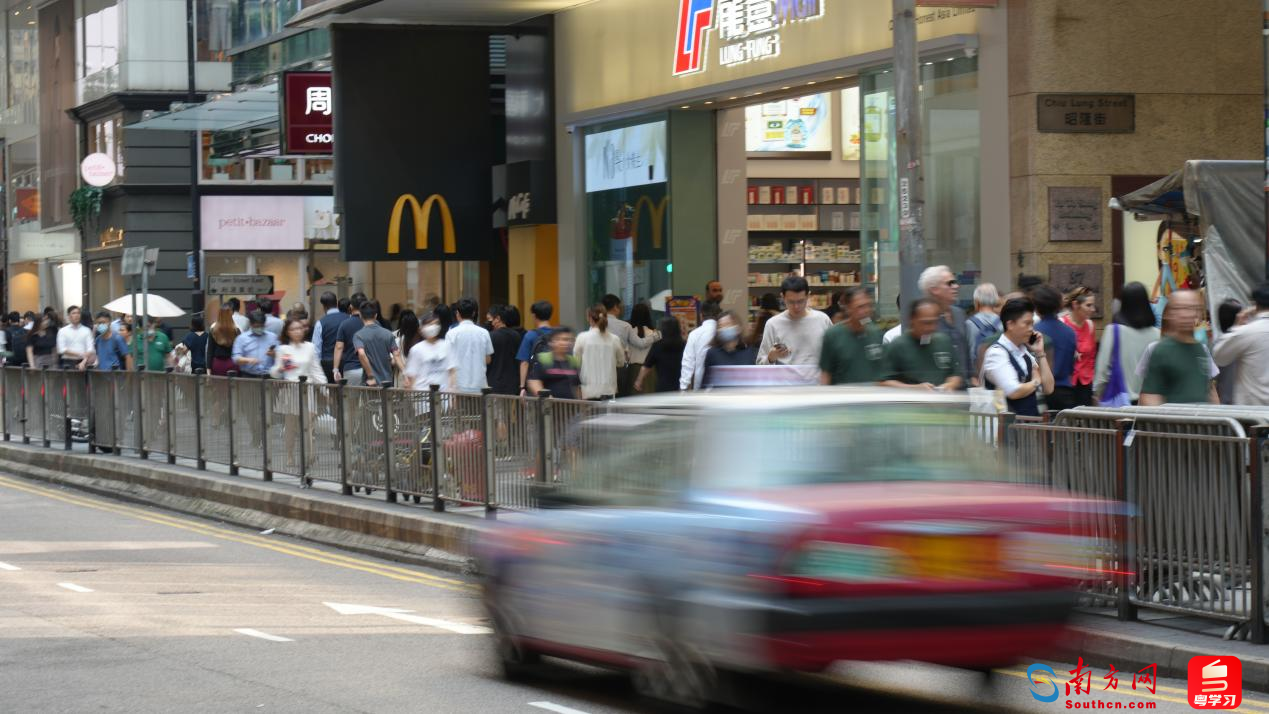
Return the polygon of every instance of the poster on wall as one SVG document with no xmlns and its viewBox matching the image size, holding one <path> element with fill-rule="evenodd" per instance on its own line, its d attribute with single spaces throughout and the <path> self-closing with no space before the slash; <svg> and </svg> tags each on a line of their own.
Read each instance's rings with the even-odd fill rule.
<svg viewBox="0 0 1269 714">
<path fill-rule="evenodd" d="M 586 189 L 587 193 L 666 182 L 667 158 L 667 122 L 659 121 L 590 134 L 585 137 L 586 175 Z"/>
<path fill-rule="evenodd" d="M 208 251 L 227 250 L 272 250 L 277 251 L 306 250 L 308 240 L 331 241 L 338 239 L 333 210 L 333 198 L 328 196 L 202 196 L 200 203 L 200 223 L 203 249 Z"/>
<path fill-rule="evenodd" d="M 863 154 L 867 161 L 889 161 L 889 118 L 891 114 L 891 93 L 886 90 L 865 94 L 863 101 L 863 114 L 861 123 Z"/>
<path fill-rule="evenodd" d="M 700 301 L 695 296 L 673 296 L 666 301 L 666 311 L 668 315 L 675 318 L 679 321 L 682 332 L 685 335 L 698 326 Z"/>
<path fill-rule="evenodd" d="M 841 91 L 842 109 L 842 159 L 848 161 L 859 161 L 861 157 L 861 139 L 862 133 L 860 117 L 860 90 L 857 86 L 845 89 Z"/>
<path fill-rule="evenodd" d="M 749 158 L 786 159 L 832 159 L 833 138 L 831 94 L 823 93 L 810 96 L 765 103 L 746 107 L 746 148 Z"/>
</svg>

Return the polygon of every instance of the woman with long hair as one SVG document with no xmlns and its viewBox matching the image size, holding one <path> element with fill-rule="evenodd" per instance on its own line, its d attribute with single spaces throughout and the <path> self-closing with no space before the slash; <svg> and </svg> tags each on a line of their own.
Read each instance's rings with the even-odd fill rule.
<svg viewBox="0 0 1269 714">
<path fill-rule="evenodd" d="M 1093 387 L 1093 396 L 1100 400 L 1110 375 L 1112 353 L 1118 349 L 1118 360 L 1114 366 L 1123 376 L 1130 398 L 1135 403 L 1138 399 L 1143 378 L 1137 375 L 1137 366 L 1150 344 L 1160 339 L 1160 332 L 1157 326 L 1146 287 L 1138 281 L 1125 285 L 1120 296 L 1120 309 L 1113 319 L 1113 323 L 1103 331 L 1096 360 Z"/>
<path fill-rule="evenodd" d="M 628 344 L 629 364 L 628 369 L 636 373 L 631 378 L 632 383 L 637 380 L 643 365 L 653 345 L 660 337 L 660 333 L 655 329 L 650 306 L 645 302 L 639 302 L 632 307 L 630 321 L 631 329 L 627 340 Z"/>
<path fill-rule="evenodd" d="M 652 345 L 636 380 L 634 387 L 636 392 L 673 392 L 678 390 L 683 356 L 686 345 L 682 332 L 681 324 L 676 317 L 665 317 L 660 321 L 659 328 L 660 339 Z M 655 375 L 654 382 L 649 389 L 646 385 L 649 375 Z"/>
<path fill-rule="evenodd" d="M 1076 333 L 1076 357 L 1071 379 L 1074 406 L 1091 406 L 1093 402 L 1093 385 L 1097 352 L 1096 330 L 1092 317 L 1096 312 L 1096 296 L 1092 290 L 1080 285 L 1064 295 L 1064 303 L 1068 311 L 1062 318 L 1063 322 Z"/>
<path fill-rule="evenodd" d="M 225 376 L 236 369 L 232 356 L 234 342 L 240 333 L 233 320 L 234 312 L 229 304 L 222 304 L 217 319 L 210 332 L 210 338 L 207 342 L 207 363 L 211 374 L 217 376 Z"/>
<path fill-rule="evenodd" d="M 407 309 L 401 311 L 396 321 L 398 328 L 395 332 L 394 336 L 398 349 L 398 354 L 402 356 L 403 362 L 415 344 L 422 340 L 421 327 L 418 317 L 413 310 Z"/>
<path fill-rule="evenodd" d="M 39 316 L 35 322 L 35 327 L 28 338 L 26 349 L 28 357 L 28 364 L 34 369 L 52 368 L 56 367 L 58 362 L 57 351 L 57 328 L 55 324 L 55 318 L 46 313 Z"/>
<path fill-rule="evenodd" d="M 275 405 L 276 411 L 285 415 L 285 428 L 288 463 L 298 466 L 298 460 L 295 453 L 301 428 L 299 417 L 299 389 L 309 390 L 306 399 L 309 411 L 313 411 L 313 406 L 318 403 L 318 392 L 310 386 L 326 384 L 325 375 L 320 362 L 320 356 L 312 342 L 307 341 L 307 325 L 305 320 L 291 318 L 283 326 L 283 342 L 275 349 L 275 359 L 270 372 L 271 377 L 289 382 L 299 382 L 302 377 L 307 377 L 307 384 L 301 384 L 294 388 L 282 388 L 277 395 Z M 309 459 L 313 453 L 312 428 L 306 434 Z"/>
<path fill-rule="evenodd" d="M 608 314 L 603 305 L 595 305 L 588 310 L 587 316 L 591 329 L 578 336 L 574 348 L 574 354 L 580 362 L 580 377 L 582 398 L 592 400 L 615 397 L 617 393 L 617 371 L 626 364 L 626 347 L 620 339 L 608 331 Z"/>
</svg>

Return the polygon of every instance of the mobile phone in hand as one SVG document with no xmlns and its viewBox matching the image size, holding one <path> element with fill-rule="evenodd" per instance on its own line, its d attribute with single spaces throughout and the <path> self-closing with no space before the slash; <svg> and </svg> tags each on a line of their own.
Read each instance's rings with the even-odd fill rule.
<svg viewBox="0 0 1269 714">
<path fill-rule="evenodd" d="M 1036 332 L 1033 332 L 1030 337 L 1028 341 L 1030 345 L 1035 345 L 1040 338 L 1040 333 Z"/>
</svg>

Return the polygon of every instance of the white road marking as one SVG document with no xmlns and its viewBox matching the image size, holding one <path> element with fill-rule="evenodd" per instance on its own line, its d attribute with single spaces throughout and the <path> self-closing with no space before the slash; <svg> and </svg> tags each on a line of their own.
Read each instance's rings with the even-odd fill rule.
<svg viewBox="0 0 1269 714">
<path fill-rule="evenodd" d="M 95 591 L 92 589 L 68 582 L 56 583 L 60 587 L 73 592 L 82 593 L 91 593 Z"/>
<path fill-rule="evenodd" d="M 400 609 L 327 602 L 323 603 L 342 615 L 379 615 L 405 622 L 426 626 L 466 635 L 490 634 L 492 630 L 486 627 L 459 622 L 408 614 L 414 611 Z"/>
<path fill-rule="evenodd" d="M 85 551 L 137 551 L 160 550 L 209 549 L 220 547 L 214 543 L 199 541 L 40 541 L 2 540 L 0 544 L 0 554 L 38 554 Z"/>
<path fill-rule="evenodd" d="M 240 628 L 233 630 L 237 633 L 274 642 L 293 642 L 294 640 L 285 637 L 269 634 L 258 630 L 247 628 Z"/>
<path fill-rule="evenodd" d="M 20 571 L 22 568 L 4 562 L 0 562 L 0 570 L 5 571 Z"/>
<path fill-rule="evenodd" d="M 529 705 L 530 706 L 554 712 L 558 714 L 588 714 L 580 710 L 548 702 L 543 701 L 541 702 L 530 702 Z"/>
</svg>

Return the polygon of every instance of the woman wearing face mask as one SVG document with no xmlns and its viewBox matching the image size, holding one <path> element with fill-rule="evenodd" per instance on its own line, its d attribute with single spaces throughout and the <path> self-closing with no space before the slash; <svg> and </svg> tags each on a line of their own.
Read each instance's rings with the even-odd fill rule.
<svg viewBox="0 0 1269 714">
<path fill-rule="evenodd" d="M 734 366 L 754 366 L 757 358 L 757 347 L 745 344 L 742 340 L 742 329 L 738 319 L 732 312 L 724 312 L 718 319 L 718 326 L 713 344 L 706 354 L 704 370 L 703 387 L 708 388 L 715 385 L 715 367 Z"/>
<path fill-rule="evenodd" d="M 283 343 L 276 348 L 274 363 L 269 372 L 271 377 L 289 382 L 298 382 L 302 376 L 307 378 L 307 384 L 300 386 L 309 392 L 305 395 L 308 410 L 312 411 L 319 398 L 317 390 L 309 386 L 325 384 L 326 380 L 314 344 L 307 341 L 307 328 L 305 320 L 291 318 L 285 324 L 283 330 Z M 285 415 L 285 427 L 288 464 L 298 467 L 298 460 L 296 456 L 297 436 L 300 432 L 299 413 L 299 391 L 289 388 L 283 388 L 278 391 L 275 405 L 276 411 Z M 312 430 L 309 428 L 307 453 L 311 459 L 313 453 Z"/>
<path fill-rule="evenodd" d="M 405 374 L 405 387 L 418 391 L 425 391 L 436 385 L 447 391 L 456 391 L 457 369 L 457 362 L 450 348 L 450 343 L 441 339 L 442 327 L 440 317 L 433 312 L 423 318 L 421 328 L 423 339 L 412 346 L 408 353 Z"/>
</svg>

